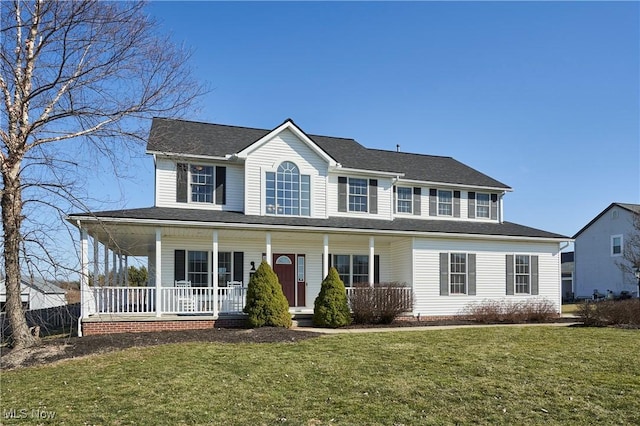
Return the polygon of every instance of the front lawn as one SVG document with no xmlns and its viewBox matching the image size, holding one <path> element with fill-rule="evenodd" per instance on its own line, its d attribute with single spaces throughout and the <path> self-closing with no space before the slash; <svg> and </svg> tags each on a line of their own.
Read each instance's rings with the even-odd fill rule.
<svg viewBox="0 0 640 426">
<path fill-rule="evenodd" d="M 260 344 L 187 343 L 128 350 L 50 365 L 3 372 L 1 379 L 1 405 L 4 424 L 34 424 L 34 417 L 55 413 L 54 420 L 39 420 L 45 424 L 156 425 L 217 424 L 264 425 L 377 424 L 391 425 L 452 424 L 640 424 L 640 331 L 605 328 L 530 327 L 492 327 L 485 328 L 333 335 L 294 343 Z M 24 419 L 5 419 L 7 413 L 24 414 Z"/>
</svg>

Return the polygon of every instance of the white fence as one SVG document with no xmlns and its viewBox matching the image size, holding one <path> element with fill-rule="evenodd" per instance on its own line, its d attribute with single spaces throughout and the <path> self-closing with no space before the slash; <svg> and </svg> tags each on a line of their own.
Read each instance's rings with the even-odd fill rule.
<svg viewBox="0 0 640 426">
<path fill-rule="evenodd" d="M 96 313 L 123 314 L 156 313 L 156 287 L 93 287 Z M 214 287 L 161 287 L 160 292 L 160 312 L 171 314 L 206 314 L 214 312 Z M 232 286 L 234 287 L 221 287 L 217 289 L 217 295 L 218 313 L 240 313 L 244 307 L 247 287 Z"/>
</svg>

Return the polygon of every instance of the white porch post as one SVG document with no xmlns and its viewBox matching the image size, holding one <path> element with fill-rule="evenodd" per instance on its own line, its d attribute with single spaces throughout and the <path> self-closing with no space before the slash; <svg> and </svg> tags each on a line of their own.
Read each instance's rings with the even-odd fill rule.
<svg viewBox="0 0 640 426">
<path fill-rule="evenodd" d="M 118 285 L 117 272 L 117 254 L 115 250 L 112 250 L 112 277 L 111 281 L 113 286 L 117 286 Z"/>
<path fill-rule="evenodd" d="M 109 249 L 107 244 L 105 242 L 104 247 L 104 284 L 105 286 L 109 286 Z"/>
<path fill-rule="evenodd" d="M 213 313 L 215 319 L 218 315 L 218 290 L 219 284 L 218 267 L 218 231 L 214 229 L 212 236 L 212 265 L 213 295 Z"/>
<path fill-rule="evenodd" d="M 95 236 L 93 239 L 93 285 L 97 287 L 98 285 L 99 287 L 99 281 L 98 277 L 99 273 L 99 264 L 98 260 L 99 256 L 99 242 Z"/>
<path fill-rule="evenodd" d="M 161 258 L 162 232 L 161 228 L 156 228 L 155 233 L 155 297 L 156 317 L 160 317 L 162 312 L 161 305 Z"/>
<path fill-rule="evenodd" d="M 119 269 L 118 278 L 118 282 L 119 286 L 124 286 L 124 282 L 123 277 L 124 279 L 123 268 L 123 256 L 120 252 L 118 255 Z"/>
<path fill-rule="evenodd" d="M 368 267 L 369 281 L 370 286 L 373 286 L 375 278 L 374 275 L 375 271 L 374 267 L 375 255 L 375 251 L 374 238 L 372 235 L 369 239 L 369 263 Z"/>
<path fill-rule="evenodd" d="M 323 279 L 327 277 L 329 270 L 329 236 L 328 234 L 324 234 L 323 239 Z"/>
<path fill-rule="evenodd" d="M 128 272 L 128 255 L 123 255 L 124 259 L 124 272 L 123 277 L 124 275 L 124 281 L 123 279 L 124 284 L 128 286 L 129 285 Z"/>
<path fill-rule="evenodd" d="M 88 317 L 89 313 L 90 296 L 89 295 L 90 289 L 88 285 L 88 235 L 86 230 L 80 227 L 80 254 L 81 260 L 80 286 L 81 292 L 81 311 L 78 329 L 78 336 L 82 338 L 82 330 L 81 325 L 82 319 Z"/>
<path fill-rule="evenodd" d="M 271 233 L 267 231 L 266 236 L 266 260 L 268 264 L 272 267 L 272 254 L 271 237 Z"/>
</svg>

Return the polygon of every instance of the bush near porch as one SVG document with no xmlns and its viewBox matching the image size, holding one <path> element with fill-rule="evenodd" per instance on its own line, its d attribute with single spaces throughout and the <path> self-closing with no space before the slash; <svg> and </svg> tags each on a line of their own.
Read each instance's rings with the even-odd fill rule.
<svg viewBox="0 0 640 426">
<path fill-rule="evenodd" d="M 349 302 L 353 315 L 354 324 L 390 324 L 403 313 L 411 312 L 413 308 L 413 292 L 409 289 L 404 284 L 396 282 L 389 282 L 387 283 L 377 283 L 372 286 L 364 283 L 358 284 L 351 290 L 349 297 Z M 400 291 L 405 288 L 408 291 Z"/>
<path fill-rule="evenodd" d="M 321 285 L 321 290 L 314 303 L 313 325 L 320 327 L 331 327 L 333 328 L 345 326 L 351 324 L 351 314 L 346 294 L 345 286 L 336 269 L 332 267 Z"/>
<path fill-rule="evenodd" d="M 268 263 L 263 260 L 260 265 L 249 281 L 247 292 L 247 298 L 244 312 L 247 313 L 247 324 L 253 328 L 268 326 L 290 328 L 292 325 L 291 315 L 289 313 L 289 304 L 283 292 L 277 276 Z"/>
</svg>

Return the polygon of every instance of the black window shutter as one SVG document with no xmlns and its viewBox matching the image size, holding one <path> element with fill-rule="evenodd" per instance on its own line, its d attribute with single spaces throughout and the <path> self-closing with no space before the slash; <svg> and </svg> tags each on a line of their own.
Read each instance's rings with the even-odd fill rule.
<svg viewBox="0 0 640 426">
<path fill-rule="evenodd" d="M 539 278 L 538 267 L 539 259 L 537 255 L 533 255 L 530 260 L 531 276 L 531 295 L 539 295 Z"/>
<path fill-rule="evenodd" d="M 476 254 L 467 254 L 468 268 L 468 295 L 476 295 Z"/>
<path fill-rule="evenodd" d="M 454 191 L 453 194 L 453 216 L 456 217 L 460 217 L 460 195 L 461 195 L 460 191 Z"/>
<path fill-rule="evenodd" d="M 226 205 L 226 167 L 218 166 L 217 165 L 215 173 L 215 182 L 216 186 L 215 193 L 215 200 L 216 204 L 221 205 Z"/>
<path fill-rule="evenodd" d="M 429 216 L 437 216 L 437 189 L 430 189 L 429 192 Z"/>
<path fill-rule="evenodd" d="M 242 282 L 244 277 L 244 252 L 233 252 L 233 280 Z"/>
<path fill-rule="evenodd" d="M 374 283 L 380 283 L 380 268 L 379 255 L 374 255 Z"/>
<path fill-rule="evenodd" d="M 476 209 L 475 202 L 475 192 L 468 192 L 468 218 L 475 218 Z"/>
<path fill-rule="evenodd" d="M 414 187 L 413 190 L 413 214 L 416 215 L 421 215 L 421 188 L 419 187 Z"/>
<path fill-rule="evenodd" d="M 515 286 L 514 269 L 514 255 L 506 255 L 506 295 L 514 295 Z"/>
<path fill-rule="evenodd" d="M 174 280 L 177 281 L 181 280 L 185 280 L 186 260 L 186 250 L 175 250 L 174 255 Z"/>
<path fill-rule="evenodd" d="M 378 179 L 369 179 L 369 213 L 376 214 L 378 213 Z"/>
<path fill-rule="evenodd" d="M 338 177 L 338 212 L 347 212 L 347 177 Z"/>
<path fill-rule="evenodd" d="M 496 220 L 498 215 L 498 195 L 496 194 L 491 194 L 491 218 L 492 220 Z"/>
<path fill-rule="evenodd" d="M 440 253 L 440 296 L 449 296 L 449 266 L 448 257 L 449 257 L 448 253 Z"/>
<path fill-rule="evenodd" d="M 184 163 L 177 163 L 177 168 L 176 191 L 176 201 L 182 203 L 186 203 L 188 200 L 188 165 Z"/>
</svg>

